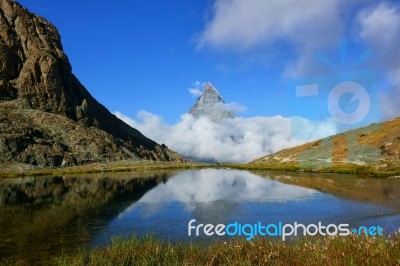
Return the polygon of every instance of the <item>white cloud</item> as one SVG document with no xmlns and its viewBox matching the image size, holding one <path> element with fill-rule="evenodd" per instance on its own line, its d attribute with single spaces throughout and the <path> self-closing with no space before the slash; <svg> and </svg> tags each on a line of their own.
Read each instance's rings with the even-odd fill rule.
<svg viewBox="0 0 400 266">
<path fill-rule="evenodd" d="M 400 24 L 400 10 L 398 6 L 385 2 L 381 3 L 375 7 L 362 10 L 359 14 L 359 21 L 362 27 L 360 34 L 360 36 L 368 40 L 372 43 L 380 44 L 382 48 L 392 44 L 400 41 L 397 34 L 400 30 L 398 27 Z"/>
<path fill-rule="evenodd" d="M 190 88 L 188 89 L 192 96 L 197 97 L 201 96 L 203 92 L 199 89 L 197 88 Z"/>
<path fill-rule="evenodd" d="M 341 0 L 326 0 L 322 1 L 308 0 L 299 0 L 295 1 L 289 0 L 217 0 L 213 6 L 211 18 L 205 26 L 204 30 L 199 36 L 197 44 L 199 48 L 209 47 L 215 49 L 224 51 L 229 50 L 242 54 L 246 54 L 245 59 L 252 52 L 262 47 L 262 57 L 271 52 L 275 54 L 269 56 L 270 60 L 281 60 L 285 53 L 294 53 L 292 60 L 288 62 L 283 74 L 290 77 L 313 73 L 319 70 L 320 66 L 314 59 L 315 52 L 334 47 L 343 36 L 344 28 L 343 14 L 358 0 L 345 1 Z M 278 49 L 276 43 L 285 43 L 284 48 Z"/>
<path fill-rule="evenodd" d="M 204 84 L 206 84 L 199 81 L 195 81 L 193 84 L 194 87 L 197 88 L 204 87 Z"/>
<path fill-rule="evenodd" d="M 233 103 L 226 103 L 223 105 L 225 110 L 235 113 L 242 113 L 246 111 L 246 107 L 245 106 L 235 102 L 231 102 Z"/>
<path fill-rule="evenodd" d="M 196 81 L 192 84 L 193 88 L 189 88 L 188 90 L 191 94 L 194 97 L 198 97 L 202 95 L 203 92 L 202 88 L 203 89 L 206 83 L 204 82 Z"/>
<path fill-rule="evenodd" d="M 229 48 L 235 50 L 246 50 L 259 46 L 260 44 L 273 42 L 277 40 L 284 40 L 314 44 L 329 41 L 340 33 L 342 24 L 339 18 L 338 11 L 339 1 L 335 0 L 316 1 L 314 0 L 300 0 L 296 1 L 288 0 L 271 0 L 267 1 L 263 0 L 217 0 L 214 5 L 212 18 L 207 24 L 198 41 L 199 47 L 208 46 L 216 48 Z"/>
<path fill-rule="evenodd" d="M 399 51 L 400 43 L 400 9 L 398 5 L 394 5 L 393 3 L 384 2 L 371 8 L 367 8 L 359 12 L 357 20 L 360 28 L 360 37 L 367 42 L 369 46 L 373 49 L 375 56 L 374 58 L 376 66 L 386 72 L 387 74 L 389 89 L 381 91 L 381 98 L 382 114 L 384 119 L 391 118 L 400 115 L 400 55 Z"/>
<path fill-rule="evenodd" d="M 400 67 L 397 69 L 395 69 L 389 72 L 388 79 L 389 87 L 390 85 L 389 91 L 386 91 L 381 94 L 381 103 L 384 119 L 388 119 L 396 117 L 400 115 L 400 107 L 399 109 L 400 103 Z"/>
<path fill-rule="evenodd" d="M 400 66 L 400 55 L 399 51 L 400 43 L 400 10 L 399 6 L 385 2 L 383 2 L 373 8 L 368 8 L 361 11 L 358 16 L 358 21 L 360 25 L 360 37 L 365 40 L 378 56 L 380 67 L 387 69 Z"/>
<path fill-rule="evenodd" d="M 237 162 L 244 163 L 276 151 L 301 144 L 306 141 L 334 134 L 338 131 L 335 123 L 331 121 L 317 122 L 312 122 L 303 118 L 296 118 L 296 129 L 302 130 L 301 134 L 295 134 L 302 137 L 302 139 L 292 137 L 291 124 L 291 118 L 285 118 L 280 116 L 226 119 L 218 123 L 213 123 L 207 118 L 194 119 L 192 115 L 188 114 L 182 115 L 180 121 L 174 125 L 168 125 L 163 122 L 162 118 L 142 110 L 138 115 L 137 120 L 132 119 L 119 112 L 114 113 L 116 116 L 141 132 L 146 136 L 160 143 L 163 143 L 183 156 L 197 160 L 223 162 Z"/>
</svg>

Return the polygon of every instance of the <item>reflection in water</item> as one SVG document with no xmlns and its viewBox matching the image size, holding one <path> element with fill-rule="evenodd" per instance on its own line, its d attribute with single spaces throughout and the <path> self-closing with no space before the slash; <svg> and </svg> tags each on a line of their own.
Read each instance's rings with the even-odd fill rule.
<svg viewBox="0 0 400 266">
<path fill-rule="evenodd" d="M 143 195 L 147 191 L 166 179 L 174 173 L 170 172 L 151 172 L 153 173 L 119 174 L 115 176 L 111 174 L 86 175 L 78 177 L 34 177 L 7 179 L 0 179 L 0 262 L 2 257 L 18 260 L 27 259 L 29 263 L 45 261 L 61 252 L 68 253 L 88 244 L 93 236 L 120 212 Z"/>
<path fill-rule="evenodd" d="M 265 170 L 263 171 L 252 171 L 253 174 L 273 179 L 283 183 L 315 189 L 325 193 L 333 194 L 342 198 L 364 202 L 369 202 L 391 208 L 400 211 L 400 180 L 396 179 L 382 179 L 367 177 L 367 176 L 355 178 L 354 175 L 323 173 L 291 172 L 271 171 Z"/>
<path fill-rule="evenodd" d="M 303 200 L 318 193 L 314 190 L 283 184 L 242 171 L 234 170 L 227 170 L 205 169 L 207 170 L 187 171 L 179 173 L 165 183 L 159 185 L 145 194 L 139 201 L 134 203 L 114 220 L 104 234 L 94 241 L 94 245 L 105 243 L 109 240 L 110 236 L 122 234 L 129 235 L 133 233 L 158 233 L 156 228 L 160 228 L 159 234 L 169 239 L 184 239 L 183 235 L 186 231 L 183 227 L 191 216 L 195 217 L 197 220 L 215 224 L 229 221 L 246 202 L 282 202 L 290 200 Z"/>
<path fill-rule="evenodd" d="M 350 176 L 333 175 L 328 178 L 315 175 L 298 177 L 280 173 L 263 172 L 251 173 L 243 171 L 220 169 L 208 169 L 204 170 L 178 172 L 159 172 L 106 174 L 93 176 L 61 177 L 46 177 L 11 179 L 0 179 L 0 259 L 27 260 L 28 264 L 44 261 L 61 254 L 73 252 L 80 247 L 92 247 L 106 244 L 116 235 L 142 235 L 150 233 L 169 240 L 190 240 L 187 235 L 187 222 L 194 218 L 200 223 L 228 223 L 236 221 L 243 223 L 275 223 L 281 221 L 285 223 L 299 222 L 306 223 L 315 223 L 319 221 L 326 223 L 349 223 L 353 225 L 379 225 L 391 231 L 400 226 L 399 208 L 400 186 L 392 180 L 376 180 L 360 179 Z"/>
<path fill-rule="evenodd" d="M 177 201 L 190 205 L 192 203 L 204 203 L 218 201 L 220 200 L 234 202 L 256 201 L 260 202 L 267 201 L 276 201 L 297 200 L 311 196 L 317 193 L 315 190 L 301 188 L 290 185 L 285 185 L 276 181 L 263 178 L 247 172 L 236 170 L 228 170 L 206 169 L 207 170 L 189 171 L 184 172 L 176 175 L 165 184 L 161 184 L 147 193 L 141 198 L 140 202 L 154 202 Z"/>
<path fill-rule="evenodd" d="M 130 206 L 115 218 L 92 242 L 94 246 L 106 244 L 114 235 L 130 235 L 134 233 L 139 235 L 152 233 L 170 240 L 188 240 L 187 231 L 187 222 L 194 218 L 200 223 L 225 224 L 237 221 L 243 223 L 256 223 L 260 221 L 266 223 L 276 223 L 280 221 L 286 223 L 301 222 L 306 224 L 319 222 L 332 223 L 348 223 L 353 226 L 364 225 L 379 225 L 385 228 L 390 232 L 400 226 L 400 217 L 398 213 L 390 208 L 367 203 L 350 201 L 329 194 L 325 194 L 312 189 L 286 184 L 258 176 L 245 171 L 208 169 L 196 171 L 187 171 L 178 174 L 146 193 L 141 199 Z"/>
<path fill-rule="evenodd" d="M 246 202 L 277 202 L 291 200 L 301 200 L 319 193 L 317 191 L 284 184 L 257 176 L 244 171 L 232 170 L 227 170 L 205 169 L 207 170 L 187 171 L 178 174 L 165 183 L 159 185 L 144 195 L 138 202 L 131 205 L 125 212 L 120 215 L 120 219 L 126 213 L 130 213 L 134 207 L 139 205 L 147 207 L 141 211 L 147 215 L 163 207 L 163 203 L 168 202 L 178 202 L 183 204 L 186 210 L 195 212 L 197 218 L 206 217 L 210 220 L 220 220 L 218 216 L 227 217 L 233 213 L 236 207 Z M 211 217 L 209 213 L 214 213 Z"/>
</svg>

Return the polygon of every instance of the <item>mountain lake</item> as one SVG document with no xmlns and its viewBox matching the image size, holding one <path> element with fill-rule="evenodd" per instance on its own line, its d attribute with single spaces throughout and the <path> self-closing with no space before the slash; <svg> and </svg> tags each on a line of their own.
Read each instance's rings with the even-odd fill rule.
<svg viewBox="0 0 400 266">
<path fill-rule="evenodd" d="M 230 241 L 228 236 L 193 236 L 188 237 L 188 222 L 195 218 L 194 226 L 200 224 L 256 224 L 260 222 L 264 224 L 292 223 L 315 224 L 349 224 L 349 228 L 356 228 L 360 226 L 381 226 L 386 234 L 391 234 L 400 228 L 400 180 L 390 179 L 377 179 L 348 175 L 267 171 L 245 171 L 220 168 L 222 169 L 211 169 L 176 171 L 164 171 L 120 173 L 0 179 L 0 260 L 5 259 L 12 261 L 24 260 L 31 264 L 44 262 L 63 254 L 71 254 L 81 249 L 89 249 L 106 246 L 115 237 L 143 236 L 151 234 L 155 237 L 173 242 L 180 241 L 188 242 L 199 241 L 206 244 L 216 241 Z"/>
</svg>

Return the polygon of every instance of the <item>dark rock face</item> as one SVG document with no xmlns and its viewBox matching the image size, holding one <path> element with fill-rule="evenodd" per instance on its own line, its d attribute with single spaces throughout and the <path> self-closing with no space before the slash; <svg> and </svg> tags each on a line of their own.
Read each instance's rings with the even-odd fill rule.
<svg viewBox="0 0 400 266">
<path fill-rule="evenodd" d="M 211 121 L 216 122 L 220 121 L 221 119 L 230 118 L 234 118 L 235 114 L 226 109 L 225 103 L 221 96 L 215 88 L 208 82 L 205 86 L 203 94 L 200 96 L 196 102 L 191 108 L 189 112 L 191 114 L 196 118 L 204 117 L 208 117 Z"/>
<path fill-rule="evenodd" d="M 72 69 L 67 57 L 63 50 L 59 34 L 55 27 L 44 19 L 33 14 L 14 1 L 10 0 L 1 0 L 0 5 L 0 162 L 11 162 L 22 163 L 41 167 L 75 165 L 124 159 L 144 159 L 168 161 L 183 161 L 180 156 L 144 136 L 138 131 L 130 127 L 110 113 L 106 108 L 95 100 L 86 89 L 72 73 Z"/>
</svg>

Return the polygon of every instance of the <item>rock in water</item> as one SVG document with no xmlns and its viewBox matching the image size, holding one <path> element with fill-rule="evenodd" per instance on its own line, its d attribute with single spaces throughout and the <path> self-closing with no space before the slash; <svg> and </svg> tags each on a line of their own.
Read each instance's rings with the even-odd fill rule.
<svg viewBox="0 0 400 266">
<path fill-rule="evenodd" d="M 0 0 L 0 163 L 13 163 L 30 167 L 35 166 L 41 167 L 79 165 L 97 162 L 105 162 L 126 159 L 140 160 L 144 159 L 166 161 L 179 161 L 183 160 L 178 154 L 152 141 L 114 116 L 102 105 L 96 101 L 86 89 L 72 73 L 71 66 L 61 44 L 60 36 L 56 28 L 43 18 L 33 14 L 16 2 L 11 0 Z"/>
<path fill-rule="evenodd" d="M 219 93 L 210 83 L 206 83 L 203 94 L 200 96 L 196 102 L 191 108 L 189 112 L 191 114 L 196 118 L 204 117 L 208 117 L 212 122 L 217 122 L 225 118 L 235 118 L 235 114 L 229 111 L 226 106 L 224 101 Z"/>
</svg>

